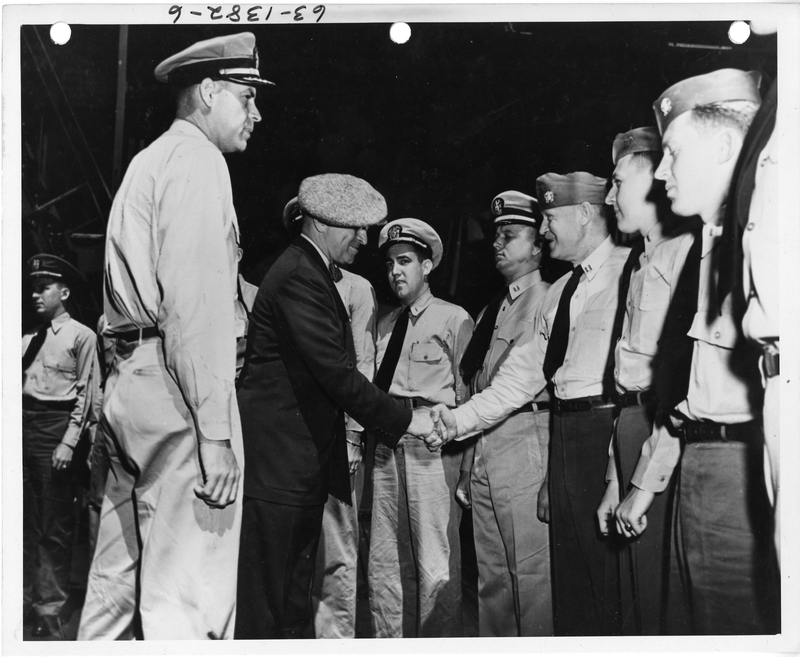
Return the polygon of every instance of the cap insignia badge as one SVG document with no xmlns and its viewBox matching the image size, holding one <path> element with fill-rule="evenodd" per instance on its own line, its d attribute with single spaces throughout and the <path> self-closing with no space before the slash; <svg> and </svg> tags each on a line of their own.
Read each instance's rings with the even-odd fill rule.
<svg viewBox="0 0 800 657">
<path fill-rule="evenodd" d="M 496 198 L 493 202 L 492 208 L 493 214 L 497 216 L 501 215 L 504 207 L 504 202 L 502 198 Z"/>
<path fill-rule="evenodd" d="M 668 115 L 672 109 L 672 105 L 671 101 L 669 97 L 665 97 L 661 103 L 660 108 L 664 116 Z"/>
<path fill-rule="evenodd" d="M 34 259 L 32 262 L 32 269 L 34 270 L 38 270 L 40 267 L 40 260 L 38 259 Z"/>
<path fill-rule="evenodd" d="M 552 191 L 551 190 L 547 190 L 544 195 L 545 201 L 548 203 L 552 203 L 554 200 L 554 195 Z"/>
<path fill-rule="evenodd" d="M 388 233 L 388 238 L 391 240 L 397 240 L 400 236 L 402 231 L 401 226 L 397 225 L 391 227 Z"/>
</svg>

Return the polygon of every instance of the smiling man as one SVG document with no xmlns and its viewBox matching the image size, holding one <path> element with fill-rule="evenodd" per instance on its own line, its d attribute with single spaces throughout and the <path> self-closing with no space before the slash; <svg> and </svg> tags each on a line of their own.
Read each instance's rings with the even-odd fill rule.
<svg viewBox="0 0 800 657">
<path fill-rule="evenodd" d="M 235 636 L 242 639 L 315 638 L 312 601 L 312 584 L 325 503 L 330 495 L 347 505 L 352 504 L 345 413 L 373 434 L 390 452 L 406 433 L 425 438 L 434 429 L 428 408 L 413 411 L 372 384 L 357 368 L 357 354 L 348 314 L 334 280 L 339 266 L 352 263 L 360 248 L 367 243 L 367 227 L 384 222 L 388 210 L 383 196 L 362 179 L 342 174 L 323 174 L 303 179 L 298 192 L 301 232 L 273 264 L 262 281 L 253 307 L 244 366 L 238 394 L 246 457 L 242 533 L 238 577 L 238 611 Z"/>
<path fill-rule="evenodd" d="M 394 451 L 383 445 L 377 445 L 373 475 L 373 504 L 368 575 L 370 606 L 375 636 L 381 638 L 461 636 L 461 567 L 459 535 L 460 509 L 454 498 L 461 458 L 460 445 L 453 445 L 442 453 L 431 453 L 422 441 L 402 439 Z M 425 408 L 438 403 L 453 407 L 465 402 L 467 390 L 458 368 L 474 324 L 465 309 L 432 296 L 427 278 L 442 259 L 442 242 L 431 226 L 415 218 L 394 220 L 382 228 L 378 243 L 384 257 L 389 284 L 402 305 L 379 320 L 376 350 L 376 384 L 408 408 Z"/>
<path fill-rule="evenodd" d="M 235 309 L 239 231 L 224 153 L 243 151 L 260 115 L 255 103 L 256 88 L 273 84 L 259 76 L 255 37 L 248 32 L 197 42 L 156 66 L 155 77 L 168 85 L 177 99 L 176 117 L 169 130 L 133 159 L 115 198 L 107 228 L 104 298 L 105 336 L 116 343 L 116 354 L 106 382 L 102 423 L 109 438 L 110 467 L 78 639 L 232 639 L 235 614 L 236 571 L 241 513 L 239 489 L 242 437 L 234 386 L 236 355 Z"/>
<path fill-rule="evenodd" d="M 606 203 L 614 207 L 619 231 L 635 237 L 629 258 L 623 270 L 620 295 L 624 302 L 619 308 L 612 337 L 615 353 L 615 379 L 619 411 L 609 452 L 606 492 L 597 512 L 601 533 L 608 534 L 615 526 L 614 512 L 624 494 L 636 495 L 636 489 L 630 483 L 643 443 L 651 435 L 657 404 L 653 375 L 654 362 L 665 318 L 693 239 L 688 222 L 680 223 L 670 214 L 663 186 L 653 175 L 661 159 L 661 137 L 656 127 L 643 127 L 617 135 L 613 143 L 612 156 L 615 167 Z M 648 531 L 622 544 L 619 557 L 623 634 L 662 634 L 665 557 L 667 553 L 669 520 L 668 511 L 671 507 L 674 480 L 656 499 L 649 513 Z M 630 529 L 622 528 L 628 538 L 633 533 Z"/>
</svg>

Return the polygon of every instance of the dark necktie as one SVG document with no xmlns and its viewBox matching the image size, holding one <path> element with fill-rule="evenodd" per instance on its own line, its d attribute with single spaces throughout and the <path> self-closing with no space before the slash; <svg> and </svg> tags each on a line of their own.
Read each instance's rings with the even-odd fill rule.
<svg viewBox="0 0 800 657">
<path fill-rule="evenodd" d="M 543 367 L 545 378 L 550 381 L 559 367 L 563 364 L 569 340 L 570 326 L 570 303 L 583 272 L 582 266 L 576 266 L 561 295 L 546 352 Z"/>
<path fill-rule="evenodd" d="M 45 322 L 31 340 L 22 358 L 22 372 L 25 373 L 32 363 L 40 350 L 46 338 L 47 331 L 50 326 L 51 325 Z"/>
<path fill-rule="evenodd" d="M 619 290 L 618 305 L 613 327 L 612 338 L 612 352 L 611 357 L 612 359 L 616 343 L 621 337 L 623 328 L 624 318 L 631 278 L 632 274 L 638 263 L 641 255 L 646 250 L 644 246 L 645 242 L 644 238 L 640 238 L 632 247 L 623 269 L 619 285 Z"/>
<path fill-rule="evenodd" d="M 469 383 L 482 366 L 490 346 L 491 340 L 499 310 L 508 293 L 505 288 L 490 301 L 481 319 L 475 329 L 462 358 L 460 364 L 462 375 L 465 382 Z"/>
<path fill-rule="evenodd" d="M 408 326 L 410 310 L 410 306 L 406 306 L 400 314 L 393 328 L 384 356 L 377 374 L 374 380 L 374 384 L 382 390 L 388 392 L 391 385 L 397 364 L 399 360 Z"/>
<path fill-rule="evenodd" d="M 329 263 L 329 272 L 334 283 L 338 283 L 343 277 L 341 270 L 337 264 L 333 262 Z"/>
<path fill-rule="evenodd" d="M 682 271 L 677 282 L 671 303 L 666 316 L 653 367 L 655 376 L 654 381 L 658 398 L 667 410 L 671 410 L 687 396 L 690 378 L 694 341 L 688 334 L 697 312 L 702 248 L 702 223 L 697 223 L 693 229 L 694 241 L 688 252 Z"/>
</svg>

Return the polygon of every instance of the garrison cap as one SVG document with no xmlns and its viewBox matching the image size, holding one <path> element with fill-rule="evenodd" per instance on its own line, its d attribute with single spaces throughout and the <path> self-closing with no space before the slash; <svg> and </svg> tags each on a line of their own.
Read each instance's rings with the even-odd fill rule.
<svg viewBox="0 0 800 657">
<path fill-rule="evenodd" d="M 250 86 L 272 86 L 274 83 L 260 77 L 255 35 L 249 31 L 232 35 L 218 37 L 198 42 L 161 62 L 154 70 L 156 79 L 161 82 L 166 82 L 180 87 L 200 83 L 203 79 L 224 80 Z"/>
<path fill-rule="evenodd" d="M 367 182 L 359 178 L 345 174 L 322 174 L 304 179 L 301 183 L 298 195 L 298 205 L 303 214 L 335 227 L 358 228 L 381 224 L 385 221 L 388 211 L 384 197 Z"/>
<path fill-rule="evenodd" d="M 532 226 L 538 229 L 541 224 L 541 215 L 538 210 L 538 199 L 517 191 L 509 190 L 499 194 L 492 200 L 491 209 L 494 216 L 494 227 L 512 224 L 519 224 Z"/>
<path fill-rule="evenodd" d="M 617 135 L 613 143 L 612 150 L 612 160 L 615 165 L 624 157 L 630 154 L 644 152 L 662 152 L 661 135 L 656 127 L 640 127 Z"/>
<path fill-rule="evenodd" d="M 673 85 L 663 92 L 653 105 L 659 129 L 662 135 L 677 116 L 698 106 L 718 102 L 744 100 L 761 103 L 759 89 L 761 74 L 755 70 L 747 72 L 739 69 L 720 69 L 713 72 L 685 79 Z"/>
<path fill-rule="evenodd" d="M 30 278 L 43 277 L 47 277 L 66 282 L 79 282 L 83 277 L 75 267 L 65 260 L 59 257 L 45 253 L 32 256 L 27 262 Z"/>
<path fill-rule="evenodd" d="M 412 244 L 422 249 L 428 258 L 432 260 L 434 270 L 441 261 L 443 253 L 442 241 L 436 231 L 426 222 L 413 218 L 402 218 L 390 222 L 381 229 L 378 241 L 379 250 L 383 253 L 390 247 L 396 244 Z"/>
<path fill-rule="evenodd" d="M 577 205 L 584 202 L 600 205 L 604 204 L 607 193 L 607 179 L 598 177 L 586 172 L 575 172 L 564 175 L 553 173 L 548 173 L 538 177 L 536 183 L 539 206 L 542 210 L 571 205 Z"/>
</svg>

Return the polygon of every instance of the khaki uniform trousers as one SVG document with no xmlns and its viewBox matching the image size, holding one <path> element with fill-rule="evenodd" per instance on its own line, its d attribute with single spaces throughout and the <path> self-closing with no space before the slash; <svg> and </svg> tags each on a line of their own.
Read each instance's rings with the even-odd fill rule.
<svg viewBox="0 0 800 657">
<path fill-rule="evenodd" d="M 194 486 L 203 484 L 193 420 L 177 386 L 165 367 L 160 338 L 152 338 L 139 345 L 121 342 L 106 385 L 103 420 L 109 441 L 110 469 L 106 484 L 96 548 L 90 570 L 78 639 L 231 639 L 234 627 L 238 553 L 241 521 L 241 487 L 236 502 L 223 510 L 210 508 L 193 494 Z M 239 467 L 243 469 L 244 460 L 238 412 L 234 404 L 236 430 L 231 442 Z"/>
<path fill-rule="evenodd" d="M 549 526 L 537 519 L 538 493 L 547 471 L 550 413 L 544 411 L 521 413 L 510 417 L 492 431 L 483 434 L 477 444 L 470 486 L 475 546 L 478 568 L 479 635 L 492 637 L 535 636 L 552 636 L 553 626 Z"/>
</svg>

